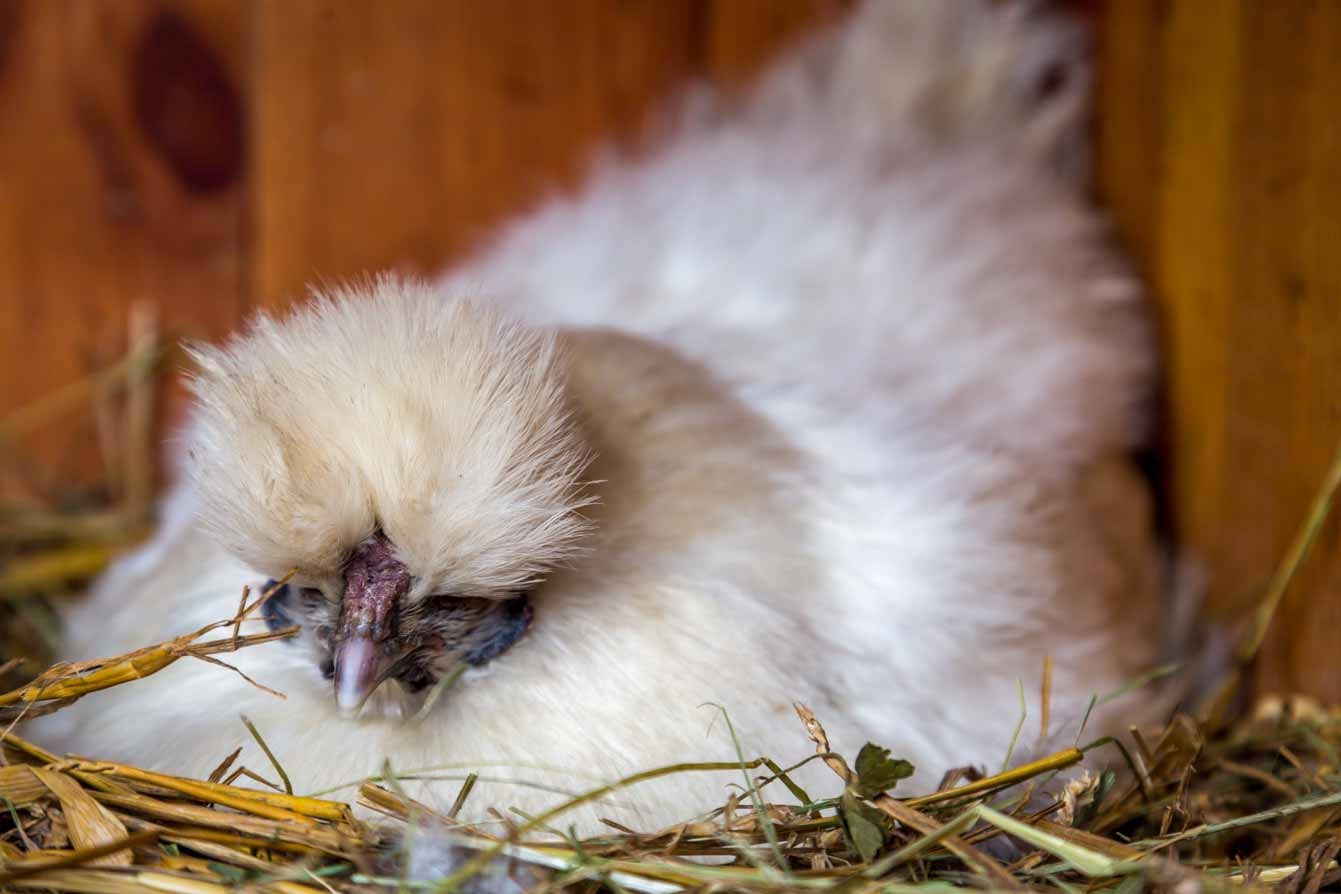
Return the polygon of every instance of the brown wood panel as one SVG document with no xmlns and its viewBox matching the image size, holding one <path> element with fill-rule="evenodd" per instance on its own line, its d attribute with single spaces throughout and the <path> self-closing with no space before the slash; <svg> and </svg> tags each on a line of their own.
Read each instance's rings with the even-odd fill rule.
<svg viewBox="0 0 1341 894">
<path fill-rule="evenodd" d="M 842 12 L 852 6 L 852 0 L 713 0 L 709 9 L 703 67 L 717 83 L 730 87 L 745 85 L 762 65 L 782 48 L 803 40 L 807 34 L 836 20 Z"/>
<path fill-rule="evenodd" d="M 650 103 L 677 88 L 697 62 L 701 9 L 696 3 L 520 0 L 486 3 L 397 0 L 376 4 L 290 0 L 261 4 L 257 21 L 256 82 L 257 160 L 256 291 L 266 305 L 289 301 L 314 277 L 341 277 L 391 265 L 429 271 L 470 248 L 500 220 L 576 180 L 600 139 L 632 132 Z"/>
<path fill-rule="evenodd" d="M 738 84 L 782 44 L 841 5 L 831 0 L 771 0 L 767 3 L 712 0 L 510 0 L 494 3 L 393 0 L 380 4 L 306 0 L 271 0 L 257 8 L 255 66 L 257 143 L 254 292 L 262 304 L 276 306 L 291 301 L 314 278 L 338 278 L 388 266 L 429 272 L 469 250 L 505 218 L 579 182 L 595 151 L 608 141 L 631 150 L 650 114 L 694 80 L 706 76 Z"/>
<path fill-rule="evenodd" d="M 1212 571 L 1211 616 L 1230 621 L 1241 618 L 1302 520 L 1341 437 L 1341 150 L 1341 4 L 1296 0 L 1177 3 L 1134 1 L 1107 4 L 1100 142 L 1103 189 L 1128 240 L 1151 275 L 1160 303 L 1167 356 L 1169 449 L 1178 533 Z M 1330 633 L 1341 623 L 1341 525 L 1333 518 L 1282 606 L 1259 664 L 1262 689 L 1309 691 L 1332 700 L 1341 699 L 1341 684 Z"/>
<path fill-rule="evenodd" d="M 703 75 L 737 85 L 807 24 L 833 15 L 835 0 L 566 0 L 330 2 L 300 0 L 0 0 L 0 356 L 0 414 L 29 402 L 101 365 L 122 348 L 128 308 L 140 298 L 160 306 L 166 327 L 212 337 L 232 328 L 252 304 L 283 304 L 310 282 L 388 266 L 428 270 L 461 255 L 507 216 L 577 182 L 595 150 L 608 141 L 633 147 L 647 113 Z M 64 474 L 95 474 L 91 416 L 85 412 L 27 442 Z"/>
<path fill-rule="evenodd" d="M 215 335 L 235 323 L 244 304 L 242 219 L 245 203 L 245 116 L 237 84 L 243 60 L 245 4 L 215 0 L 155 2 L 145 0 L 0 0 L 0 345 L 0 410 L 23 405 L 107 362 L 123 349 L 129 306 L 142 298 L 159 305 L 166 326 Z M 90 413 L 80 413 L 28 441 L 45 460 L 68 474 L 89 474 L 96 465 Z"/>
</svg>

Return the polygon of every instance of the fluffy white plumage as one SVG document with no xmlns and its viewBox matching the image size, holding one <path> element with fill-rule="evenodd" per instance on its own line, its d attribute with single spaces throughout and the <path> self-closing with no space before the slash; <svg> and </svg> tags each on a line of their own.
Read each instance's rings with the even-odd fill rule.
<svg viewBox="0 0 1341 894">
<path fill-rule="evenodd" d="M 71 659 L 118 653 L 232 614 L 240 588 L 297 568 L 301 582 L 338 598 L 344 557 L 380 525 L 414 578 L 409 601 L 444 592 L 488 597 L 538 578 L 530 633 L 487 667 L 471 671 L 420 721 L 387 686 L 356 721 L 341 716 L 309 648 L 276 643 L 237 655 L 242 670 L 289 695 L 278 701 L 219 668 L 185 661 L 150 679 L 97 695 L 39 724 L 48 745 L 198 775 L 248 738 L 236 715 L 250 715 L 304 792 L 352 781 L 390 761 L 398 769 L 451 765 L 572 790 L 665 762 L 735 758 L 734 746 L 706 702 L 725 705 L 746 751 L 791 760 L 807 750 L 790 702 L 808 702 L 844 753 L 876 740 L 915 763 L 923 787 L 952 765 L 1000 763 L 1019 716 L 1017 681 L 1037 693 L 1043 653 L 1052 654 L 1057 734 L 1093 692 L 1112 690 L 1153 662 L 1159 611 L 1146 493 L 1124 456 L 1142 440 L 1155 355 L 1139 291 L 1071 177 L 1087 91 L 1082 35 L 1016 5 L 885 0 L 786 60 L 741 107 L 690 101 L 678 136 L 649 160 L 604 165 L 583 193 L 521 220 L 473 262 L 431 285 L 386 278 L 332 293 L 280 321 L 263 318 L 224 348 L 202 350 L 198 408 L 186 436 L 188 481 L 168 497 L 156 540 L 114 567 L 69 618 Z M 699 774 L 646 783 L 574 818 L 656 826 L 719 804 L 735 775 Z M 469 807 L 548 805 L 552 792 L 500 783 L 478 789 Z M 421 782 L 423 798 L 451 799 L 456 782 Z"/>
</svg>

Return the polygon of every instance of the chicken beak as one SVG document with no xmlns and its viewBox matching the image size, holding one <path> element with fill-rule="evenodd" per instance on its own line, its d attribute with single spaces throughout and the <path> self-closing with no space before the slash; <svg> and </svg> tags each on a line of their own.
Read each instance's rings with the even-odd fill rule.
<svg viewBox="0 0 1341 894">
<path fill-rule="evenodd" d="M 396 663 L 392 656 L 387 656 L 370 635 L 355 633 L 344 639 L 336 648 L 334 658 L 334 686 L 337 705 L 342 714 L 349 716 L 355 715 L 381 683 L 389 677 Z"/>
<path fill-rule="evenodd" d="M 348 717 L 354 715 L 375 691 L 393 672 L 405 653 L 396 636 L 397 605 L 410 585 L 410 573 L 395 556 L 391 542 L 379 532 L 355 549 L 345 568 L 345 589 L 339 626 L 335 639 L 333 656 L 335 696 L 339 710 Z"/>
</svg>

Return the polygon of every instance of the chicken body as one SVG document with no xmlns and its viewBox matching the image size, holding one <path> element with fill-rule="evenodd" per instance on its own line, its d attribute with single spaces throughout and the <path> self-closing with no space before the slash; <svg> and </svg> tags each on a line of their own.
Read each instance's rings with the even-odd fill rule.
<svg viewBox="0 0 1341 894">
<path fill-rule="evenodd" d="M 168 497 L 155 541 L 114 567 L 69 618 L 71 659 L 118 653 L 232 615 L 241 589 L 297 569 L 295 584 L 339 620 L 350 554 L 379 536 L 405 565 L 404 603 L 440 597 L 498 600 L 525 592 L 534 617 L 522 639 L 454 683 L 429 709 L 392 679 L 354 717 L 338 709 L 324 665 L 342 654 L 314 620 L 298 643 L 267 644 L 235 656 L 243 672 L 288 695 L 281 701 L 215 666 L 186 662 L 42 720 L 35 733 L 48 746 L 200 776 L 248 737 L 237 716 L 249 715 L 302 791 L 323 790 L 392 767 L 485 774 L 466 814 L 513 805 L 533 814 L 560 796 L 661 764 L 738 756 L 714 705 L 724 706 L 745 753 L 792 763 L 809 751 L 791 702 L 808 703 L 844 754 L 874 740 L 918 767 L 911 786 L 929 787 L 952 765 L 999 765 L 1019 718 L 1018 688 L 1037 693 L 1045 654 L 1054 660 L 1052 734 L 1071 737 L 1090 694 L 1113 690 L 1154 663 L 1159 610 L 1146 490 L 1125 459 L 1145 438 L 1154 353 L 1140 292 L 1065 170 L 1083 115 L 1086 82 L 1082 41 L 1068 26 L 998 4 L 879 2 L 784 62 L 741 107 L 691 103 L 677 136 L 651 158 L 601 167 L 583 193 L 521 220 L 472 262 L 432 285 L 387 278 L 332 293 L 281 321 L 263 320 L 224 348 L 203 350 L 197 409 L 186 435 L 185 482 Z M 738 774 L 699 773 L 648 782 L 571 818 L 585 829 L 600 815 L 647 829 L 718 806 Z M 458 781 L 414 782 L 426 801 L 451 803 Z M 811 765 L 798 779 L 829 792 L 828 770 Z M 1092 728 L 1128 717 L 1119 701 Z"/>
</svg>

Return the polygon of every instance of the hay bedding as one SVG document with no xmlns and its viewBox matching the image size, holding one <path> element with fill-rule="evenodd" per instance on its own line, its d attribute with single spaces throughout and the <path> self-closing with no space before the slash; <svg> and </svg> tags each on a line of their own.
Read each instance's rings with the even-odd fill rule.
<svg viewBox="0 0 1341 894">
<path fill-rule="evenodd" d="M 292 792 L 282 761 L 248 723 L 270 765 L 248 768 L 227 754 L 206 780 L 191 780 L 84 756 L 57 756 L 15 733 L 19 721 L 192 659 L 227 665 L 228 653 L 294 635 L 294 630 L 250 633 L 267 594 L 242 593 L 237 615 L 178 639 L 100 661 L 51 667 L 32 678 L 52 629 L 49 600 L 74 589 L 147 524 L 154 367 L 165 353 L 142 311 L 129 356 L 114 367 L 0 423 L 0 447 L 55 413 L 94 397 L 108 475 L 100 496 L 59 512 L 38 492 L 0 516 L 0 642 L 5 680 L 28 680 L 0 696 L 0 890 L 223 892 L 236 889 L 291 892 L 457 889 L 503 892 L 565 889 L 668 894 L 679 890 L 929 892 L 955 886 L 1008 890 L 1196 891 L 1274 887 L 1309 894 L 1341 887 L 1341 714 L 1301 700 L 1263 700 L 1251 711 L 1233 709 L 1237 671 L 1197 716 L 1178 714 L 1163 731 L 1071 747 L 1034 763 L 991 776 L 969 767 L 947 775 L 937 794 L 898 798 L 897 783 L 911 768 L 875 744 L 852 756 L 830 753 L 821 718 L 797 705 L 797 755 L 743 756 L 738 763 L 687 763 L 648 770 L 572 798 L 535 817 L 497 810 L 489 827 L 461 824 L 453 817 L 470 796 L 475 776 L 466 776 L 452 809 L 440 814 L 404 795 L 394 770 L 317 797 Z M 720 810 L 667 830 L 633 830 L 610 823 L 609 834 L 580 841 L 565 833 L 564 812 L 655 776 L 718 772 L 729 794 Z M 1340 457 L 1296 543 L 1268 587 L 1258 619 L 1242 640 L 1237 669 L 1250 663 L 1275 606 L 1305 557 L 1341 482 Z M 822 759 L 834 772 L 826 791 L 802 791 L 773 758 Z M 1072 776 L 1062 789 L 1050 784 L 1092 750 L 1108 754 L 1120 770 Z M 793 802 L 764 803 L 758 793 L 762 783 L 781 777 Z M 386 819 L 374 824 L 353 815 L 353 802 Z M 10 468 L 32 471 L 7 447 Z M 436 882 L 406 881 L 406 866 Z M 424 854 L 452 856 L 435 867 Z"/>
</svg>

